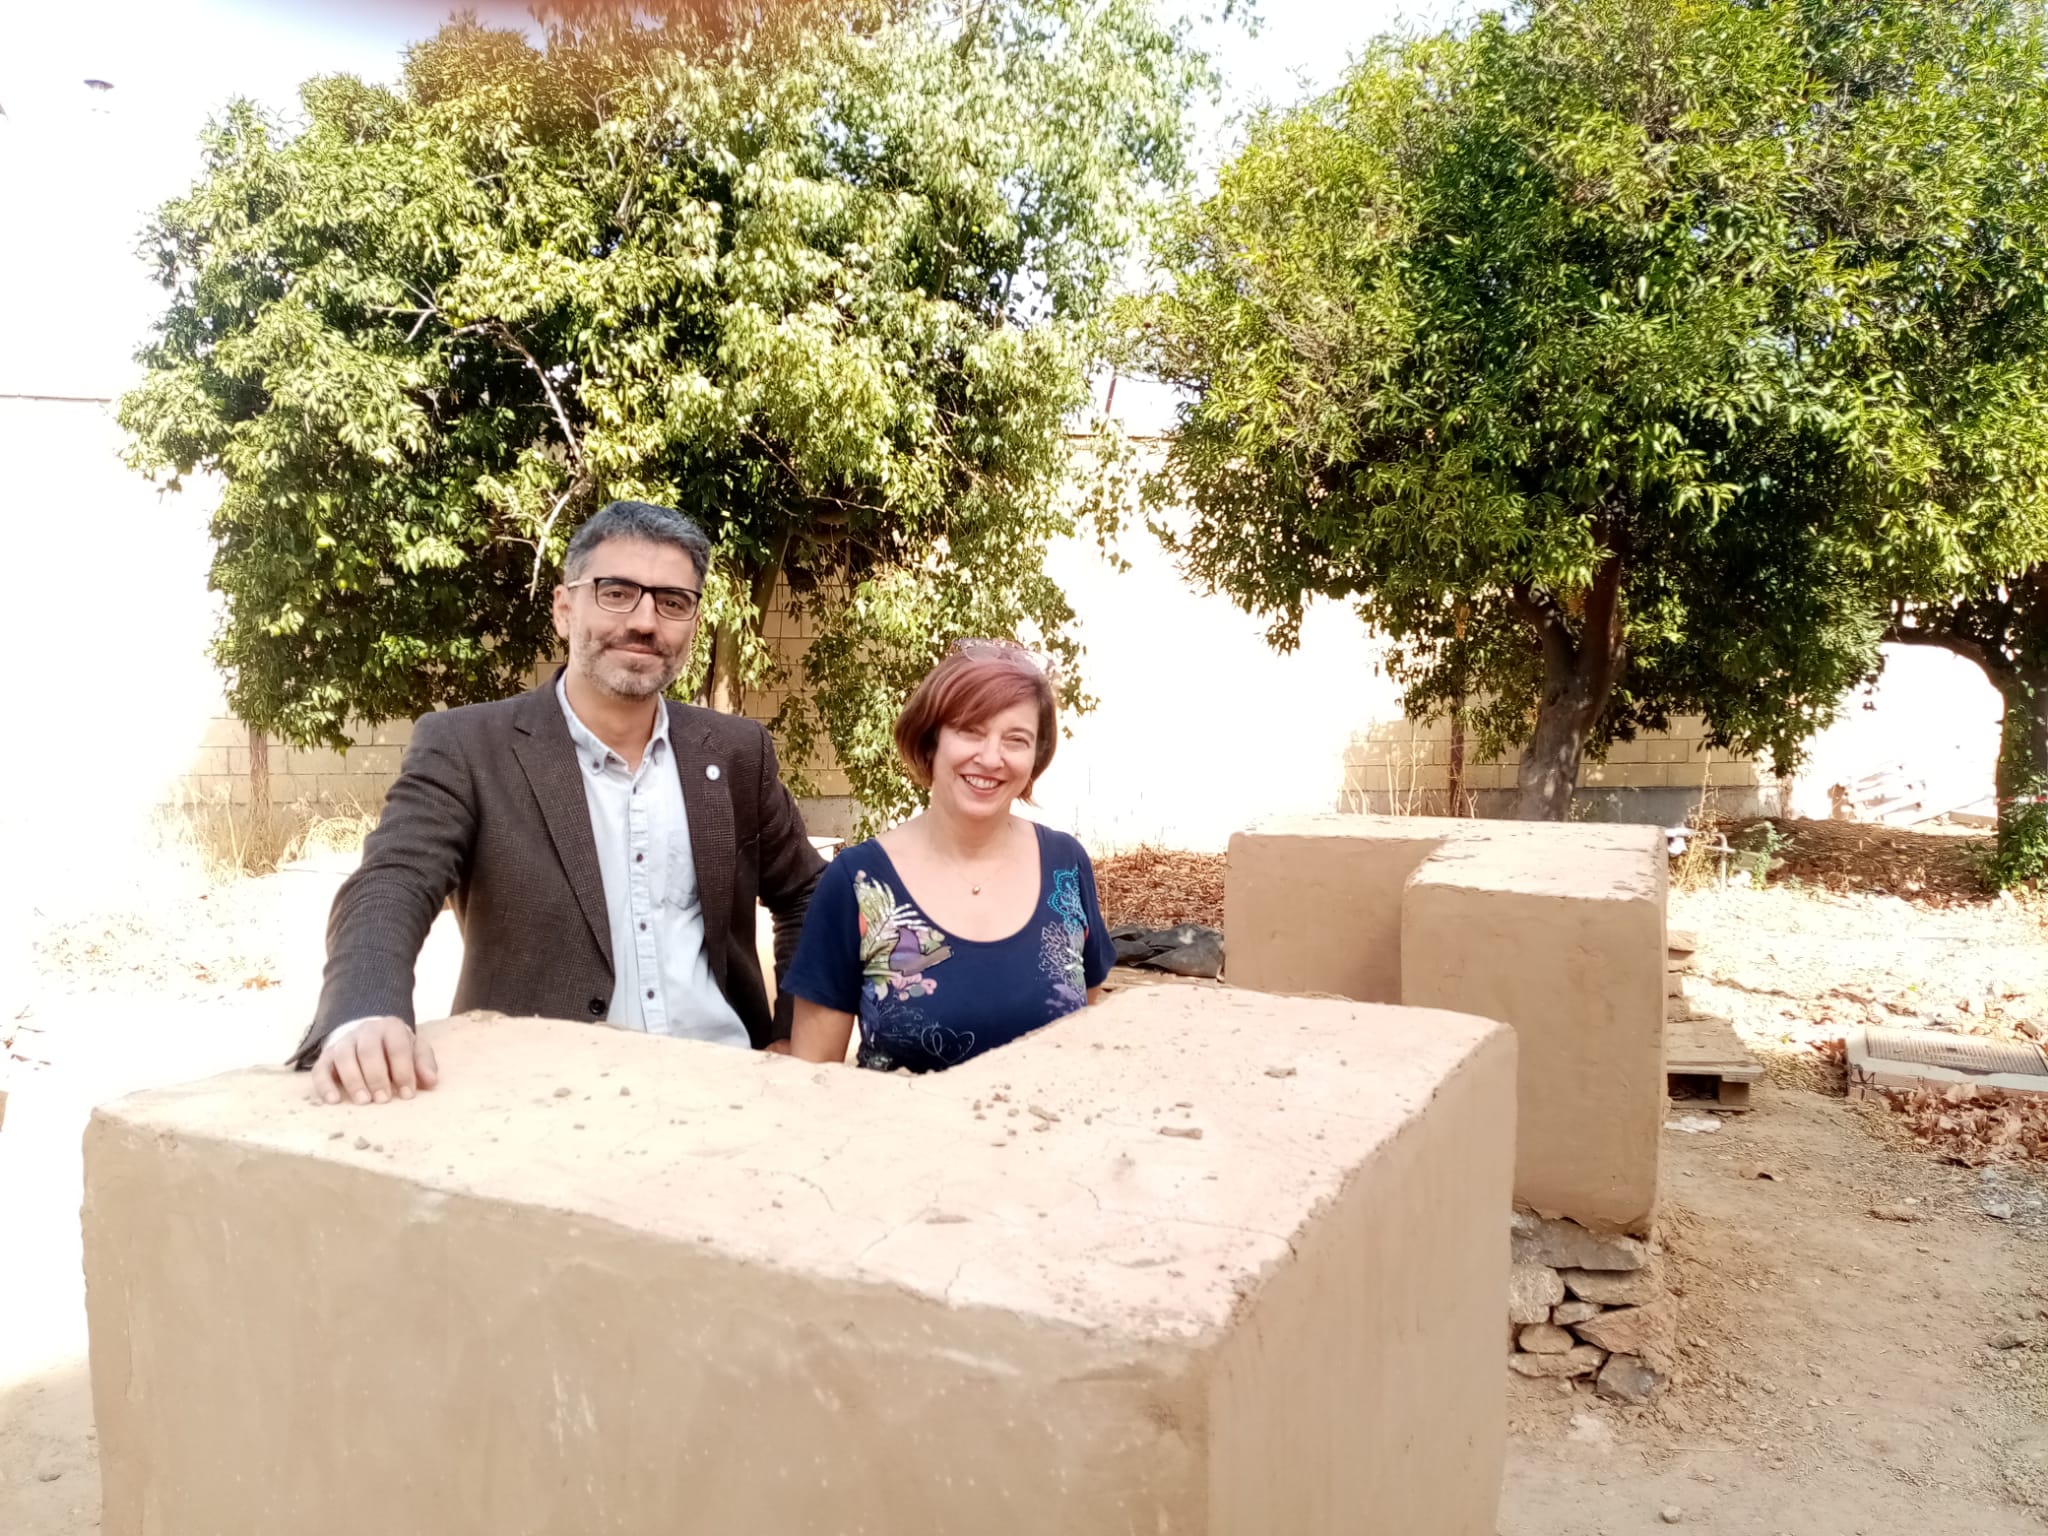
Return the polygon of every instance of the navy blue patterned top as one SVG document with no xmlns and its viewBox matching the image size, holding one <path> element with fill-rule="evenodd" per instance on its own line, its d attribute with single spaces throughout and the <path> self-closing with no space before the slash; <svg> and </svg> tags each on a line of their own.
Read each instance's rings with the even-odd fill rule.
<svg viewBox="0 0 2048 1536">
<path fill-rule="evenodd" d="M 931 1071 L 955 1065 L 1086 1006 L 1086 991 L 1103 983 L 1116 957 L 1099 911 L 1092 866 L 1077 839 L 1036 825 L 1040 862 L 1040 902 L 1021 930 L 1002 940 L 980 941 L 955 937 L 930 920 L 911 898 L 887 853 L 875 839 L 844 850 L 828 865 L 812 895 L 798 948 L 782 988 L 819 1006 L 857 1016 L 860 1032 L 858 1065 L 883 1070 Z"/>
</svg>

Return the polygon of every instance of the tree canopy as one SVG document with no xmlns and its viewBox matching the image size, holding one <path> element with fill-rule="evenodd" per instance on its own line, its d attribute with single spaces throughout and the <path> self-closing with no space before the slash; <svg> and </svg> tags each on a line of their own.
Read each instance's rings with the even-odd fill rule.
<svg viewBox="0 0 2048 1536">
<path fill-rule="evenodd" d="M 1412 714 L 1468 710 L 1489 746 L 1522 743 L 1521 814 L 1562 817 L 1586 750 L 1698 713 L 1716 743 L 1771 756 L 1782 772 L 1875 660 L 1887 593 L 1946 590 L 1963 572 L 2044 547 L 2048 404 L 2031 338 L 1961 374 L 1948 328 L 2030 310 L 2041 294 L 2031 246 L 2014 256 L 1991 223 L 1996 205 L 2035 196 L 2043 54 L 2035 5 L 1884 0 L 1555 0 L 1457 32 L 1382 44 L 1327 98 L 1258 121 L 1212 195 L 1183 209 L 1166 252 L 1167 287 L 1130 317 L 1152 366 L 1190 391 L 1179 434 L 1148 495 L 1191 508 L 1180 546 L 1194 575 L 1272 618 L 1274 639 L 1288 644 L 1311 597 L 1347 599 L 1390 640 Z"/>
<path fill-rule="evenodd" d="M 123 412 L 137 463 L 174 487 L 196 470 L 221 477 L 213 582 L 227 602 L 216 649 L 237 715 L 292 742 L 341 744 L 349 723 L 504 695 L 552 645 L 544 589 L 580 519 L 614 496 L 672 504 L 704 521 L 716 544 L 696 686 L 729 709 L 774 672 L 760 625 L 780 581 L 819 631 L 782 729 L 796 763 L 822 731 L 874 815 L 905 809 L 911 792 L 886 745 L 894 705 L 950 638 L 1021 631 L 1063 661 L 1069 701 L 1079 697 L 1070 611 L 1041 566 L 1047 541 L 1068 526 L 1058 493 L 1107 286 L 1160 192 L 1182 178 L 1183 107 L 1205 66 L 1143 0 L 800 0 L 781 6 L 545 6 L 546 45 L 459 19 L 410 51 L 396 89 L 339 76 L 310 81 L 290 126 L 236 102 L 207 134 L 202 179 L 159 212 L 145 240 L 171 299 Z"/>
</svg>

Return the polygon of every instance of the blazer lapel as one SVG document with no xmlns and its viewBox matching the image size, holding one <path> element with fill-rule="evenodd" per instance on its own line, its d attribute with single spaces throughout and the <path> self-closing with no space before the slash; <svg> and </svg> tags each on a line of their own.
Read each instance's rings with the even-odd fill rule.
<svg viewBox="0 0 2048 1536">
<path fill-rule="evenodd" d="M 728 778 L 731 765 L 711 753 L 709 727 L 692 720 L 690 709 L 672 705 L 670 723 L 672 744 L 689 823 L 689 834 L 704 926 L 704 948 L 715 980 L 724 988 L 735 879 L 736 844 L 734 815 Z"/>
<path fill-rule="evenodd" d="M 576 753 L 552 680 L 525 696 L 528 702 L 516 721 L 515 752 L 538 803 L 550 837 L 576 900 L 608 965 L 616 966 L 610 943 L 610 923 L 586 797 Z"/>
</svg>

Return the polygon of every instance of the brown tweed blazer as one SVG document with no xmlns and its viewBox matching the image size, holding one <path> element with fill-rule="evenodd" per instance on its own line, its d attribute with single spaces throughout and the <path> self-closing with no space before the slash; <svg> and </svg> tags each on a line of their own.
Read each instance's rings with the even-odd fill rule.
<svg viewBox="0 0 2048 1536">
<path fill-rule="evenodd" d="M 609 1008 L 614 976 L 604 892 L 575 748 L 551 680 L 519 698 L 430 714 L 420 719 L 358 869 L 340 888 L 330 913 L 323 994 L 294 1064 L 309 1068 L 330 1031 L 351 1019 L 389 1014 L 411 1021 L 415 964 L 432 922 L 450 896 L 466 943 L 454 1010 L 487 1009 L 518 1015 L 603 1019 Z M 788 966 L 822 863 L 783 784 L 768 732 L 752 720 L 670 702 L 671 743 L 688 816 L 711 972 L 759 1048 L 790 1033 L 788 998 L 771 1015 L 756 948 L 756 898 L 773 913 L 777 972 Z"/>
</svg>

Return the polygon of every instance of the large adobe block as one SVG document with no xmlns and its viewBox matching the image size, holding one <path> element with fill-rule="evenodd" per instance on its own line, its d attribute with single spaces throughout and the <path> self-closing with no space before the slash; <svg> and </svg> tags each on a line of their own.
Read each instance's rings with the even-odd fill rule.
<svg viewBox="0 0 2048 1536">
<path fill-rule="evenodd" d="M 1655 1209 L 1665 1088 L 1663 1033 L 1665 991 L 1664 858 L 1599 846 L 1574 848 L 1565 856 L 1546 838 L 1453 841 L 1415 872 L 1407 890 L 1401 941 L 1404 1002 L 1417 1006 L 1454 1007 L 1514 1025 L 1520 1046 L 1516 1199 L 1520 1204 L 1604 1231 L 1647 1232 Z"/>
<path fill-rule="evenodd" d="M 1232 838 L 1226 884 L 1227 977 L 1232 983 L 1282 993 L 1335 994 L 1493 1017 L 1516 1026 L 1520 1046 L 1516 1202 L 1605 1231 L 1646 1232 L 1654 1215 L 1664 1088 L 1666 854 L 1657 828 L 1351 816 L 1280 820 Z M 1295 868 L 1313 872 L 1306 884 L 1291 879 Z"/>
<path fill-rule="evenodd" d="M 853 1533 L 1492 1533 L 1505 1447 L 1497 1314 L 1506 1283 L 1515 1042 L 1497 1023 L 1409 1010 L 1164 987 L 1131 993 L 940 1077 L 893 1077 L 559 1022 L 473 1019 L 435 1027 L 444 1084 L 408 1105 L 319 1109 L 288 1074 L 260 1070 L 126 1100 L 97 1112 L 86 1139 L 85 1261 L 107 1532 L 320 1533 Z"/>
<path fill-rule="evenodd" d="M 1232 836 L 1228 845 L 1224 929 L 1227 945 L 1227 978 L 1232 985 L 1264 992 L 1323 994 L 1381 1003 L 1401 1002 L 1401 906 L 1408 878 L 1443 845 L 1450 822 L 1397 817 L 1327 816 L 1280 819 Z"/>
</svg>

